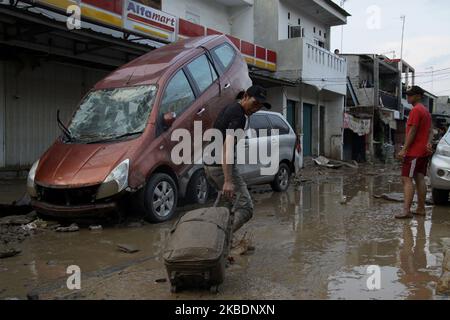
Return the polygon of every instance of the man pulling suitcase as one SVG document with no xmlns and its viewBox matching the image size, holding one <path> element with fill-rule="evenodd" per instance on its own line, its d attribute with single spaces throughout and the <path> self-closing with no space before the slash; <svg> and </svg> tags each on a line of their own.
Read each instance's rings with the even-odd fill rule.
<svg viewBox="0 0 450 320">
<path fill-rule="evenodd" d="M 234 152 L 237 142 L 234 135 L 227 134 L 227 129 L 236 130 L 245 130 L 248 117 L 257 112 L 264 107 L 270 110 L 271 106 L 267 101 L 267 93 L 266 89 L 255 85 L 246 90 L 243 95 L 242 99 L 227 106 L 215 122 L 214 127 L 222 133 L 224 143 L 222 151 L 222 164 L 205 165 L 205 169 L 206 175 L 210 183 L 215 187 L 217 191 L 222 192 L 224 200 L 228 202 L 227 207 L 234 208 L 233 232 L 237 231 L 247 222 L 253 217 L 253 203 L 246 184 L 241 175 L 235 161 L 229 162 L 231 152 Z M 234 205 L 232 205 L 234 194 L 239 194 Z"/>
</svg>

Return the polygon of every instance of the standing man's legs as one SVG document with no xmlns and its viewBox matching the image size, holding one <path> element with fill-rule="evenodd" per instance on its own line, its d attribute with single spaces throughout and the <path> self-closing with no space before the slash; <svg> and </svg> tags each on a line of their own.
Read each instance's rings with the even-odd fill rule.
<svg viewBox="0 0 450 320">
<path fill-rule="evenodd" d="M 425 202 L 426 201 L 427 187 L 425 181 L 425 177 L 422 173 L 418 173 L 415 178 L 416 186 L 417 189 L 418 203 L 417 209 L 415 213 L 417 215 L 426 215 Z"/>
<path fill-rule="evenodd" d="M 427 174 L 429 160 L 428 156 L 424 158 L 419 158 L 415 177 L 418 199 L 418 204 L 416 212 L 414 214 L 422 216 L 426 216 L 426 211 L 425 206 L 426 202 L 427 188 L 425 180 L 425 177 Z"/>
<path fill-rule="evenodd" d="M 404 190 L 404 202 L 403 213 L 395 216 L 397 219 L 408 218 L 412 218 L 411 209 L 412 204 L 414 197 L 415 190 L 414 189 L 413 179 L 409 177 L 402 177 L 403 184 Z"/>
<path fill-rule="evenodd" d="M 239 229 L 252 218 L 253 214 L 253 204 L 250 193 L 244 180 L 240 174 L 238 168 L 234 165 L 232 173 L 233 178 L 233 182 L 235 186 L 235 191 L 238 197 L 237 202 L 234 206 L 235 208 L 235 214 L 233 226 L 233 232 L 235 232 Z"/>
<path fill-rule="evenodd" d="M 233 225 L 233 232 L 238 230 L 247 222 L 252 218 L 253 214 L 253 203 L 249 192 L 246 184 L 244 180 L 240 174 L 236 166 L 233 166 L 232 172 L 232 176 L 233 182 L 235 188 L 235 192 L 239 198 L 236 203 L 233 204 L 229 199 L 222 199 L 227 202 L 227 206 L 231 208 L 234 207 L 234 213 L 235 213 Z M 224 180 L 223 169 L 219 166 L 213 167 L 205 166 L 205 172 L 208 179 L 215 189 L 220 192 L 223 188 Z"/>
<path fill-rule="evenodd" d="M 402 179 L 404 190 L 404 203 L 403 212 L 396 215 L 395 218 L 400 219 L 408 219 L 413 217 L 411 213 L 411 208 L 414 197 L 414 187 L 413 178 L 415 174 L 416 169 L 417 159 L 405 157 L 403 161 L 402 172 Z"/>
</svg>

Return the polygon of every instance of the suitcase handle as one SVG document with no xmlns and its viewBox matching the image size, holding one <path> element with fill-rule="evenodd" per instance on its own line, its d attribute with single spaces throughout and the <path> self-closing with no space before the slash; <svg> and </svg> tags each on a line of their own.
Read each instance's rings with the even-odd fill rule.
<svg viewBox="0 0 450 320">
<path fill-rule="evenodd" d="M 230 208 L 230 213 L 234 213 L 237 204 L 240 199 L 241 195 L 241 193 L 237 193 L 237 195 L 233 205 L 231 209 Z M 222 195 L 222 191 L 219 191 L 216 199 L 214 203 L 213 207 L 217 207 L 221 199 Z"/>
<path fill-rule="evenodd" d="M 221 199 L 222 193 L 222 191 L 218 191 L 218 194 L 213 206 L 213 207 L 217 207 Z"/>
</svg>

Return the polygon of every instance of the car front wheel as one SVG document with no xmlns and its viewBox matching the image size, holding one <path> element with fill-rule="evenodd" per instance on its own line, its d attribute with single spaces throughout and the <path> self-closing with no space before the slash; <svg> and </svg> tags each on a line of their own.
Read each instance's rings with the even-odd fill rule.
<svg viewBox="0 0 450 320">
<path fill-rule="evenodd" d="M 449 196 L 449 192 L 448 190 L 432 189 L 432 195 L 433 201 L 435 205 L 443 205 L 448 204 Z"/>
<path fill-rule="evenodd" d="M 291 171 L 289 167 L 286 163 L 281 163 L 273 181 L 271 184 L 272 189 L 277 192 L 283 192 L 287 190 L 289 186 L 291 174 Z"/>
</svg>

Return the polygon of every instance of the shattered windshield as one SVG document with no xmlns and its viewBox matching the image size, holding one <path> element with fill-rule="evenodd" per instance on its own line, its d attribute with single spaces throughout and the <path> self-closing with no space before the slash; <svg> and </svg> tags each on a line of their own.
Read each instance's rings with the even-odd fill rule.
<svg viewBox="0 0 450 320">
<path fill-rule="evenodd" d="M 74 116 L 68 129 L 73 139 L 83 141 L 116 139 L 136 134 L 142 133 L 146 127 L 147 121 L 153 106 L 153 102 L 156 95 L 156 86 L 137 86 L 129 87 L 91 91 L 82 102 L 78 110 Z"/>
</svg>

